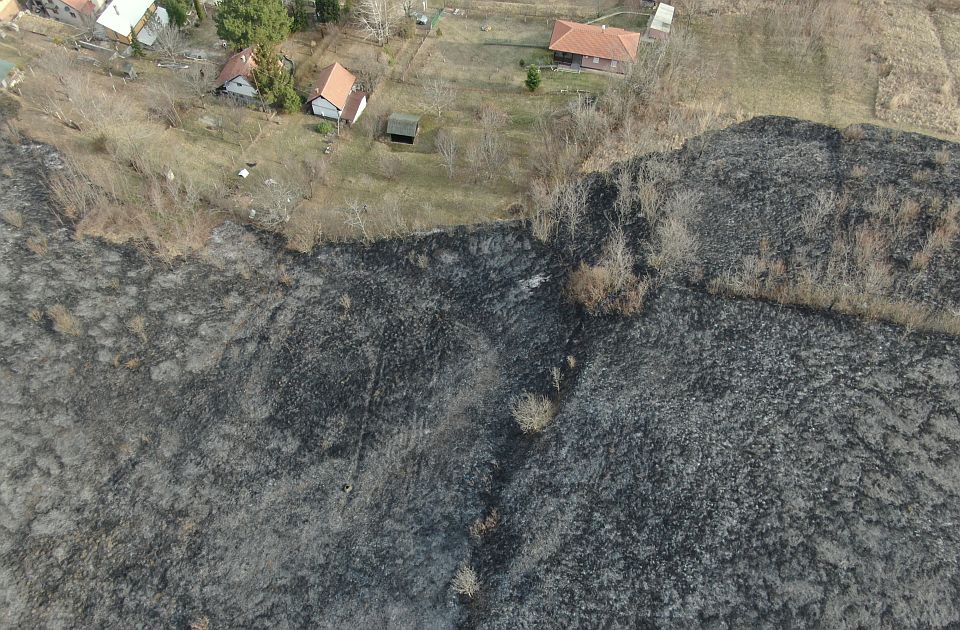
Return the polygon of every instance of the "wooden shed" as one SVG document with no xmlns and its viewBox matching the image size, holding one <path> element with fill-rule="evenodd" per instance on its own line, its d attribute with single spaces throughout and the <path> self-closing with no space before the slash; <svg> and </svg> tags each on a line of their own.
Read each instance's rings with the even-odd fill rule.
<svg viewBox="0 0 960 630">
<path fill-rule="evenodd" d="M 419 129 L 420 116 L 412 114 L 400 113 L 394 113 L 389 116 L 387 124 L 387 131 L 392 142 L 413 144 Z"/>
</svg>

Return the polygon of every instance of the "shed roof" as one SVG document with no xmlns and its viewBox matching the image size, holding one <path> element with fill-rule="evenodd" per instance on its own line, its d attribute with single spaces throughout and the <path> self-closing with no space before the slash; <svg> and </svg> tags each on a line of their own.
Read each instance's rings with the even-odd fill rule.
<svg viewBox="0 0 960 630">
<path fill-rule="evenodd" d="M 350 94 L 347 100 L 346 106 L 343 110 L 343 117 L 351 125 L 356 121 L 361 104 L 367 95 L 365 92 L 357 91 Z"/>
<path fill-rule="evenodd" d="M 320 97 L 325 99 L 342 111 L 345 107 L 357 78 L 340 64 L 335 62 L 321 69 L 316 85 L 310 95 L 308 102 Z"/>
<path fill-rule="evenodd" d="M 252 72 L 256 65 L 254 60 L 253 47 L 250 47 L 231 56 L 221 71 L 217 78 L 216 86 L 221 87 L 229 81 L 241 76 L 249 79 Z"/>
<path fill-rule="evenodd" d="M 127 36 L 133 28 L 143 17 L 155 0 L 112 0 L 103 11 L 97 20 L 98 24 L 120 35 Z"/>
<path fill-rule="evenodd" d="M 387 133 L 393 135 L 401 135 L 411 137 L 415 137 L 417 132 L 420 118 L 419 115 L 400 113 L 394 113 L 389 116 L 387 124 Z"/>
<path fill-rule="evenodd" d="M 92 16 L 96 11 L 96 6 L 92 0 L 63 0 L 64 3 L 78 12 L 83 14 Z"/>
<path fill-rule="evenodd" d="M 548 49 L 555 51 L 627 62 L 634 61 L 637 55 L 641 34 L 618 28 L 584 24 L 562 20 L 556 20 Z"/>
<path fill-rule="evenodd" d="M 671 29 L 675 8 L 671 5 L 661 2 L 651 20 L 649 28 L 660 31 L 664 33 L 669 33 Z"/>
</svg>

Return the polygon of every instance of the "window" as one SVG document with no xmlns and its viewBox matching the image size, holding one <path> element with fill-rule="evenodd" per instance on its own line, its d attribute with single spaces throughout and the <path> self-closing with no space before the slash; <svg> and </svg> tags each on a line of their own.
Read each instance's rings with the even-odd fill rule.
<svg viewBox="0 0 960 630">
<path fill-rule="evenodd" d="M 593 63 L 596 64 L 600 63 L 599 62 L 599 58 L 598 57 L 594 57 L 593 59 Z"/>
<path fill-rule="evenodd" d="M 612 59 L 610 67 L 612 68 L 616 68 L 617 66 L 617 61 Z"/>
</svg>

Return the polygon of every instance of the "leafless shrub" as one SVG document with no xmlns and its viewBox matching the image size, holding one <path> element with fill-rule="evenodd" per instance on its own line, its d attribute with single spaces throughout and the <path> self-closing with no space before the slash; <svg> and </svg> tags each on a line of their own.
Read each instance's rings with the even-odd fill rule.
<svg viewBox="0 0 960 630">
<path fill-rule="evenodd" d="M 124 367 L 128 370 L 133 371 L 137 370 L 142 364 L 142 360 L 138 357 L 132 357 L 124 363 Z"/>
<path fill-rule="evenodd" d="M 930 182 L 933 176 L 933 171 L 926 169 L 919 169 L 911 174 L 912 181 L 918 184 L 924 184 Z"/>
<path fill-rule="evenodd" d="M 531 181 L 528 197 L 530 206 L 529 218 L 532 232 L 536 238 L 542 242 L 548 242 L 555 236 L 559 223 L 558 211 L 560 188 L 556 185 L 550 186 L 544 180 L 537 178 Z"/>
<path fill-rule="evenodd" d="M 574 241 L 580 218 L 585 210 L 589 191 L 586 181 L 581 179 L 567 184 L 558 190 L 557 205 L 558 220 L 566 226 L 569 238 Z"/>
<path fill-rule="evenodd" d="M 49 309 L 47 313 L 51 320 L 56 331 L 70 336 L 78 336 L 81 331 L 77 321 L 65 306 L 60 304 L 56 304 Z"/>
<path fill-rule="evenodd" d="M 368 205 L 357 200 L 352 200 L 347 202 L 346 206 L 343 210 L 345 217 L 344 223 L 349 227 L 357 231 L 365 242 L 369 242 L 371 238 L 366 226 L 366 217 L 368 213 Z"/>
<path fill-rule="evenodd" d="M 472 537 L 478 540 L 495 530 L 499 526 L 501 518 L 497 508 L 493 508 L 485 517 L 477 519 L 470 527 L 470 533 Z"/>
<path fill-rule="evenodd" d="M 896 195 L 892 186 L 882 186 L 877 188 L 869 201 L 866 209 L 871 214 L 885 221 L 891 221 L 894 217 L 894 202 Z"/>
<path fill-rule="evenodd" d="M 464 564 L 458 570 L 454 578 L 452 586 L 455 593 L 473 599 L 480 593 L 480 583 L 476 572 L 471 566 Z"/>
<path fill-rule="evenodd" d="M 655 238 L 648 259 L 649 264 L 656 269 L 666 278 L 674 278 L 689 272 L 695 264 L 698 246 L 695 236 L 690 232 L 684 219 L 676 216 L 670 216 L 660 223 L 655 230 Z"/>
<path fill-rule="evenodd" d="M 292 212 L 303 199 L 303 191 L 288 183 L 272 178 L 267 178 L 255 191 L 253 197 L 253 205 L 249 217 L 252 221 L 264 228 L 276 230 L 289 221 Z"/>
<path fill-rule="evenodd" d="M 614 211 L 618 225 L 622 225 L 634 212 L 638 195 L 636 179 L 630 169 L 624 166 L 617 173 L 614 179 L 616 190 L 616 197 L 614 203 Z"/>
<path fill-rule="evenodd" d="M 21 213 L 11 209 L 3 211 L 0 215 L 3 221 L 13 227 L 20 229 L 23 227 L 24 223 L 23 217 Z"/>
<path fill-rule="evenodd" d="M 528 434 L 542 433 L 556 416 L 557 410 L 556 406 L 547 396 L 525 392 L 514 400 L 511 406 L 512 415 L 522 431 Z"/>
<path fill-rule="evenodd" d="M 34 308 L 29 311 L 28 316 L 31 321 L 35 323 L 40 323 L 44 317 L 44 313 L 42 309 Z"/>
<path fill-rule="evenodd" d="M 436 146 L 449 179 L 453 178 L 456 161 L 457 151 L 457 144 L 455 136 L 444 130 L 440 130 L 437 135 L 436 142 Z"/>
<path fill-rule="evenodd" d="M 821 226 L 826 218 L 836 212 L 841 197 L 837 193 L 827 190 L 821 190 L 815 193 L 814 199 L 805 207 L 801 214 L 800 220 L 800 224 L 807 238 L 811 238 Z"/>
<path fill-rule="evenodd" d="M 173 80 L 165 79 L 152 83 L 150 89 L 151 110 L 159 118 L 171 127 L 176 128 L 181 127 L 183 123 L 181 114 L 182 108 L 179 97 L 177 84 Z"/>
</svg>

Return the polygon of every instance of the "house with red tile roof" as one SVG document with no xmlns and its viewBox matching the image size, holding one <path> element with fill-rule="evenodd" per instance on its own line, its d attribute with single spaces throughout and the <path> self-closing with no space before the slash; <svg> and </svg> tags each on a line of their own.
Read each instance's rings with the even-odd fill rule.
<svg viewBox="0 0 960 630">
<path fill-rule="evenodd" d="M 548 49 L 554 52 L 554 59 L 557 64 L 578 70 L 589 69 L 625 74 L 628 65 L 636 60 L 641 34 L 603 25 L 584 24 L 562 20 L 556 20 Z"/>
<path fill-rule="evenodd" d="M 256 66 L 253 46 L 236 53 L 230 57 L 218 76 L 216 82 L 216 90 L 221 93 L 251 100 L 259 98 L 259 94 L 254 84 L 253 71 Z"/>
<path fill-rule="evenodd" d="M 367 104 L 367 94 L 358 90 L 356 77 L 340 64 L 336 62 L 327 66 L 321 70 L 316 84 L 309 96 L 307 101 L 313 114 L 326 118 L 338 121 L 342 120 L 352 125 L 361 115 Z"/>
<path fill-rule="evenodd" d="M 105 0 L 40 0 L 40 4 L 46 12 L 47 16 L 62 22 L 83 28 L 91 26 L 96 18 L 96 14 L 103 6 Z"/>
</svg>

